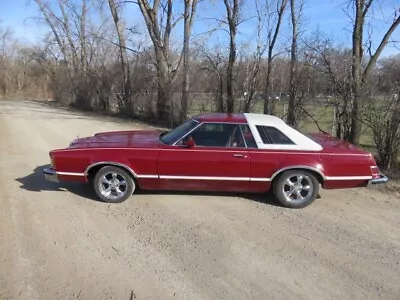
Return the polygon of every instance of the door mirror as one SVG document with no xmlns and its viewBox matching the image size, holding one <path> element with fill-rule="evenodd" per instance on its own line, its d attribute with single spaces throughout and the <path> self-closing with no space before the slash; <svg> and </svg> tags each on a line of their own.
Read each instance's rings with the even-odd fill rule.
<svg viewBox="0 0 400 300">
<path fill-rule="evenodd" d="M 195 143 L 193 138 L 191 137 L 189 137 L 185 144 L 188 148 L 193 148 L 195 147 Z"/>
</svg>

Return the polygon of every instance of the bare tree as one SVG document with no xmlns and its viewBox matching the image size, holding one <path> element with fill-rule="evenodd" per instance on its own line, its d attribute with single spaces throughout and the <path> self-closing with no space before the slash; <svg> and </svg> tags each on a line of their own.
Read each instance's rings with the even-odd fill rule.
<svg viewBox="0 0 400 300">
<path fill-rule="evenodd" d="M 297 115 L 298 111 L 298 104 L 296 100 L 297 82 L 296 84 L 297 62 L 298 58 L 297 57 L 298 38 L 299 32 L 298 28 L 299 22 L 299 17 L 301 13 L 303 5 L 301 5 L 297 10 L 295 0 L 290 0 L 291 19 L 292 33 L 291 47 L 290 74 L 290 94 L 289 99 L 288 110 L 287 123 L 297 128 L 298 123 L 298 119 Z"/>
<path fill-rule="evenodd" d="M 227 112 L 231 114 L 234 110 L 235 97 L 234 96 L 234 68 L 236 61 L 236 39 L 238 27 L 240 23 L 239 17 L 242 0 L 224 0 L 226 11 L 226 21 L 228 25 L 230 43 L 229 41 L 229 55 L 227 69 Z"/>
<path fill-rule="evenodd" d="M 244 106 L 243 108 L 244 112 L 250 112 L 250 109 L 257 91 L 258 76 L 260 72 L 262 60 L 264 54 L 266 50 L 266 45 L 262 38 L 263 34 L 263 30 L 265 26 L 265 20 L 263 12 L 264 8 L 260 6 L 259 0 L 255 0 L 257 22 L 256 29 L 256 40 L 257 42 L 255 51 L 250 58 L 243 55 L 245 59 L 246 63 L 246 74 L 244 82 Z M 241 49 L 245 51 L 246 53 L 246 49 Z"/>
<path fill-rule="evenodd" d="M 52 33 L 59 50 L 65 63 L 68 79 L 70 82 L 74 82 L 74 99 L 67 102 L 74 102 L 78 105 L 87 108 L 91 99 L 88 94 L 88 82 L 85 82 L 88 69 L 88 53 L 87 49 L 88 45 L 87 24 L 87 0 L 81 0 L 80 5 L 76 2 L 69 2 L 66 0 L 58 0 L 54 3 L 44 0 L 34 0 L 43 16 Z M 56 4 L 56 8 L 51 6 Z"/>
<path fill-rule="evenodd" d="M 119 14 L 115 1 L 116 0 L 108 0 L 109 6 L 113 19 L 117 33 L 118 38 L 118 42 L 120 57 L 122 71 L 123 87 L 122 103 L 125 106 L 129 105 L 129 110 L 134 110 L 133 104 L 131 100 L 131 91 L 132 93 L 131 84 L 130 67 L 127 52 L 126 41 L 122 23 Z"/>
<path fill-rule="evenodd" d="M 271 76 L 273 60 L 275 56 L 274 54 L 274 50 L 278 36 L 280 31 L 281 25 L 288 0 L 276 0 L 271 3 L 267 0 L 266 12 L 267 10 L 268 26 L 267 32 L 268 54 L 267 62 L 266 79 L 265 87 L 264 110 L 264 114 L 275 114 L 275 103 L 273 99 L 270 106 L 271 80 Z"/>
<path fill-rule="evenodd" d="M 114 67 L 117 59 L 109 54 L 115 52 L 115 46 L 106 41 L 110 33 L 111 23 L 95 14 L 96 10 L 93 2 L 86 0 L 69 1 L 65 0 L 50 1 L 46 0 L 34 0 L 45 22 L 50 29 L 50 33 L 44 41 L 46 45 L 45 51 L 48 59 L 56 65 L 52 74 L 53 81 L 52 85 L 55 99 L 84 109 L 110 110 L 112 100 L 115 96 L 115 88 L 117 84 L 115 78 L 119 78 L 120 70 Z"/>
<path fill-rule="evenodd" d="M 226 73 L 225 62 L 224 58 L 218 46 L 215 46 L 214 49 L 208 49 L 203 45 L 199 45 L 199 49 L 200 55 L 205 58 L 201 63 L 200 70 L 207 72 L 207 78 L 209 74 L 213 75 L 212 79 L 213 86 L 212 90 L 217 92 L 215 94 L 216 111 L 220 112 L 225 112 L 224 101 L 224 74 Z"/>
<path fill-rule="evenodd" d="M 378 46 L 374 52 L 372 52 L 371 40 L 367 41 L 368 46 L 366 50 L 370 54 L 366 62 L 364 59 L 364 55 L 365 51 L 363 46 L 365 42 L 364 33 L 366 26 L 368 14 L 373 4 L 379 2 L 372 0 L 351 0 L 351 3 L 354 8 L 355 15 L 353 23 L 352 42 L 352 54 L 353 58 L 352 67 L 352 86 L 353 98 L 352 119 L 351 130 L 349 138 L 349 141 L 357 145 L 359 144 L 362 130 L 362 115 L 363 99 L 365 95 L 363 91 L 367 83 L 373 69 L 382 52 L 388 43 L 392 34 L 400 24 L 400 7 L 396 8 L 393 14 L 393 20 L 390 26 L 382 37 Z"/>
<path fill-rule="evenodd" d="M 172 86 L 176 80 L 183 56 L 183 49 L 176 63 L 173 62 L 173 56 L 170 47 L 170 39 L 172 31 L 182 16 L 175 18 L 173 11 L 173 0 L 154 0 L 152 7 L 148 0 L 138 0 L 137 2 L 141 11 L 154 48 L 155 58 L 155 63 L 157 71 L 158 90 L 157 105 L 157 112 L 158 118 L 165 120 L 168 115 L 168 105 L 170 101 Z M 190 36 L 192 20 L 195 16 L 191 14 L 187 19 L 186 36 Z M 197 1 L 193 2 L 189 1 L 184 6 L 190 11 L 195 12 L 190 5 L 197 4 Z"/>
<path fill-rule="evenodd" d="M 334 130 L 337 137 L 343 139 L 348 139 L 351 123 L 351 64 L 351 50 L 335 45 L 331 39 L 324 36 L 319 30 L 311 33 L 311 37 L 305 41 L 307 51 L 314 61 L 313 67 L 317 73 L 317 87 L 321 93 L 322 101 L 326 101 L 326 97 L 330 97 L 329 104 L 333 105 L 335 111 Z"/>
<path fill-rule="evenodd" d="M 10 47 L 13 42 L 13 34 L 11 28 L 7 27 L 8 28 L 3 28 L 0 22 L 0 67 L 2 71 L 0 74 L 0 89 L 2 94 L 6 95 L 10 87 L 10 74 L 9 70 L 10 66 L 10 54 L 9 56 Z"/>
<path fill-rule="evenodd" d="M 376 84 L 380 94 L 383 99 L 379 101 L 368 101 L 366 109 L 364 112 L 364 123 L 372 130 L 373 138 L 378 154 L 378 161 L 382 169 L 389 169 L 395 166 L 400 150 L 400 74 L 399 70 L 400 66 L 400 56 L 398 55 L 378 61 L 379 67 L 375 69 L 374 76 L 377 79 Z"/>
<path fill-rule="evenodd" d="M 181 109 L 180 118 L 180 122 L 182 122 L 186 119 L 187 115 L 188 105 L 189 83 L 189 68 L 190 42 L 190 38 L 191 30 L 196 12 L 198 0 L 184 0 L 184 33 L 183 54 L 182 52 L 183 58 L 183 68 L 182 73 L 183 79 L 182 86 Z"/>
</svg>

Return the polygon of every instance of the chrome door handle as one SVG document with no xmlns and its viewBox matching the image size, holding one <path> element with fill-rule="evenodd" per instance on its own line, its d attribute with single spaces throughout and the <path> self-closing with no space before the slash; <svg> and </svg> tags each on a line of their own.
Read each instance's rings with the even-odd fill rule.
<svg viewBox="0 0 400 300">
<path fill-rule="evenodd" d="M 240 158 L 247 158 L 247 155 L 235 153 L 234 155 L 233 153 L 233 157 Z"/>
</svg>

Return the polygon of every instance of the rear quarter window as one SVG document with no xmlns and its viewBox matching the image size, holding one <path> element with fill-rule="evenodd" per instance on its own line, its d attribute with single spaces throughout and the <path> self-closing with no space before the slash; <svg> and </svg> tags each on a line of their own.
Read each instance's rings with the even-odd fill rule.
<svg viewBox="0 0 400 300">
<path fill-rule="evenodd" d="M 274 144 L 289 145 L 293 145 L 296 144 L 283 133 L 278 129 L 274 127 L 268 126 L 258 126 L 260 125 L 256 126 L 258 132 L 264 144 Z"/>
</svg>

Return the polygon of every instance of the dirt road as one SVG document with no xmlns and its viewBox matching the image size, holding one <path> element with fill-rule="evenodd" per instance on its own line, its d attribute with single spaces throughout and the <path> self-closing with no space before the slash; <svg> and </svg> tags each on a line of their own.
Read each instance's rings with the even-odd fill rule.
<svg viewBox="0 0 400 300">
<path fill-rule="evenodd" d="M 334 191 L 322 191 L 321 198 L 305 209 L 293 210 L 277 206 L 273 198 L 262 196 L 216 194 L 140 193 L 121 204 L 111 205 L 96 201 L 90 187 L 44 182 L 42 170 L 48 163 L 48 150 L 64 146 L 77 136 L 90 135 L 99 131 L 138 128 L 139 124 L 124 122 L 109 118 L 96 118 L 34 102 L 0 102 L 0 299 L 353 299 L 400 299 L 400 193 L 365 189 Z"/>
</svg>

